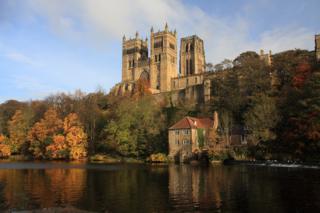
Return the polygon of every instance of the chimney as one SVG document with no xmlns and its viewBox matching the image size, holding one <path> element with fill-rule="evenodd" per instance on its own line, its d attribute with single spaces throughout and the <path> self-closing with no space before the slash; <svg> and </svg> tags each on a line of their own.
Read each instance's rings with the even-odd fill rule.
<svg viewBox="0 0 320 213">
<path fill-rule="evenodd" d="M 218 115 L 217 111 L 214 111 L 213 118 L 213 129 L 216 130 L 217 130 L 219 121 L 218 119 Z"/>
</svg>

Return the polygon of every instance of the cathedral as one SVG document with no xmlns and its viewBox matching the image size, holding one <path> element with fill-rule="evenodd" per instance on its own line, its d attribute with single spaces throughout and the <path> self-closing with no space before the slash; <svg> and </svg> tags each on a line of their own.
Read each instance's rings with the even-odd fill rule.
<svg viewBox="0 0 320 213">
<path fill-rule="evenodd" d="M 120 95 L 133 90 L 137 80 L 142 79 L 149 81 L 150 90 L 152 94 L 164 93 L 174 91 L 183 90 L 190 87 L 203 84 L 203 76 L 205 72 L 205 53 L 203 40 L 196 35 L 183 38 L 180 41 L 179 57 L 178 59 L 177 34 L 176 30 L 170 31 L 166 23 L 164 30 L 156 32 L 151 27 L 150 46 L 150 54 L 149 51 L 149 42 L 147 38 L 145 39 L 140 38 L 138 33 L 136 33 L 135 37 L 128 39 L 124 36 L 122 43 L 122 81 L 113 88 L 112 92 L 116 95 Z"/>
</svg>

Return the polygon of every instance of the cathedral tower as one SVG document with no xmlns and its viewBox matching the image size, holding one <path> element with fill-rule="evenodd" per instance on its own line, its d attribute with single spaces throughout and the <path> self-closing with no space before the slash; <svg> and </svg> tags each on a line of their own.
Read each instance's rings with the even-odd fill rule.
<svg viewBox="0 0 320 213">
<path fill-rule="evenodd" d="M 122 81 L 133 81 L 138 80 L 141 73 L 142 72 L 141 65 L 146 65 L 148 62 L 148 44 L 147 40 L 143 40 L 139 38 L 139 36 L 138 31 L 135 36 L 135 38 L 127 40 L 125 36 L 123 37 L 122 50 Z"/>
<path fill-rule="evenodd" d="M 180 68 L 179 72 L 181 76 L 185 76 L 195 74 L 199 74 L 205 72 L 205 57 L 203 40 L 198 37 L 198 36 L 194 35 L 189 37 L 181 38 L 180 47 Z"/>
<path fill-rule="evenodd" d="M 154 92 L 158 91 L 159 92 L 166 92 L 171 90 L 171 78 L 176 77 L 177 75 L 177 44 L 176 31 L 172 32 L 168 30 L 168 25 L 166 24 L 164 31 L 154 32 L 152 27 L 151 29 L 150 54 L 150 84 L 151 88 Z"/>
</svg>

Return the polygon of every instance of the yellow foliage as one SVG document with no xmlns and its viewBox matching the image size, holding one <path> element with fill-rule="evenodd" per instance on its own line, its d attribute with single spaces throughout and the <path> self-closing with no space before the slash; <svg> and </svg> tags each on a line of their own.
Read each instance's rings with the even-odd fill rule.
<svg viewBox="0 0 320 213">
<path fill-rule="evenodd" d="M 167 155 L 166 155 L 162 153 L 159 153 L 155 154 L 151 154 L 148 160 L 151 162 L 163 162 L 161 163 L 166 162 L 168 161 Z"/>
<path fill-rule="evenodd" d="M 69 132 L 71 128 L 75 126 L 82 127 L 82 126 L 81 122 L 80 122 L 77 114 L 75 113 L 71 113 L 66 117 L 65 118 L 63 123 L 63 127 L 65 132 Z"/>
<path fill-rule="evenodd" d="M 75 146 L 71 147 L 70 152 L 70 159 L 78 159 L 85 158 L 87 156 L 87 152 L 86 147 L 85 147 L 81 145 L 79 146 Z"/>
<path fill-rule="evenodd" d="M 70 148 L 70 158 L 73 159 L 78 159 L 83 158 L 87 156 L 87 136 L 81 123 L 76 113 L 70 113 L 64 120 L 64 132 L 66 136 L 66 141 L 67 143 Z"/>
</svg>

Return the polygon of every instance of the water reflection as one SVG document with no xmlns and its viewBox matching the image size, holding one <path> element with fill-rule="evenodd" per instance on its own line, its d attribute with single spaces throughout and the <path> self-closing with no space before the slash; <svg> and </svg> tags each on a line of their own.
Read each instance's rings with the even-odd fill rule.
<svg viewBox="0 0 320 213">
<path fill-rule="evenodd" d="M 258 167 L 234 166 L 201 167 L 186 165 L 96 165 L 77 165 L 49 163 L 45 164 L 25 164 L 25 170 L 21 164 L 0 164 L 0 205 L 0 210 L 20 210 L 41 209 L 51 207 L 67 207 L 71 209 L 79 209 L 98 212 L 106 211 L 111 212 L 311 212 L 320 209 L 320 170 L 305 170 Z"/>
<path fill-rule="evenodd" d="M 222 166 L 203 168 L 184 165 L 177 165 L 168 167 L 169 175 L 169 194 L 171 210 L 179 212 L 193 211 L 198 212 L 297 212 L 313 212 L 320 209 L 320 180 L 320 171 L 316 170 L 301 170 L 278 168 L 257 167 L 235 166 Z"/>
<path fill-rule="evenodd" d="M 74 203 L 79 199 L 85 186 L 86 178 L 86 171 L 82 169 L 75 169 L 67 170 L 63 169 L 45 170 L 14 170 L 7 169 L 0 171 L 1 193 L 5 202 L 1 202 L 1 209 L 9 208 L 20 209 L 26 209 L 43 208 L 53 206 L 66 205 Z"/>
</svg>

